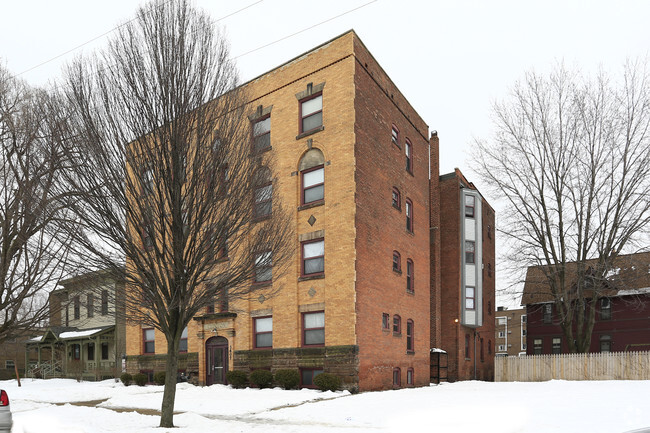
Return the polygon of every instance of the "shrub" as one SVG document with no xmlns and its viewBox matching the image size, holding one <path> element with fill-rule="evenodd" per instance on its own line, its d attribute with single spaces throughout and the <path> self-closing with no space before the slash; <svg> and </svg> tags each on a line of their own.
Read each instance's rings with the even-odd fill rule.
<svg viewBox="0 0 650 433">
<path fill-rule="evenodd" d="M 133 379 L 136 385 L 140 386 L 144 386 L 147 382 L 148 381 L 148 377 L 146 374 L 142 373 L 138 373 L 134 375 L 133 374 Z"/>
<path fill-rule="evenodd" d="M 229 384 L 234 388 L 245 388 L 248 384 L 249 381 L 246 372 L 239 370 L 233 370 L 227 372 L 226 377 Z"/>
<path fill-rule="evenodd" d="M 164 371 L 159 371 L 154 374 L 154 382 L 158 385 L 163 385 L 165 384 L 165 380 L 166 372 Z"/>
<path fill-rule="evenodd" d="M 133 379 L 133 377 L 131 374 L 127 373 L 123 373 L 120 377 L 121 382 L 126 386 L 128 386 L 132 383 Z"/>
<path fill-rule="evenodd" d="M 335 391 L 339 389 L 341 385 L 341 381 L 339 377 L 335 375 L 328 373 L 321 373 L 314 378 L 314 384 L 322 391 Z"/>
<path fill-rule="evenodd" d="M 250 378 L 250 382 L 256 385 L 261 389 L 271 387 L 273 382 L 273 374 L 268 370 L 259 369 L 261 370 L 256 370 L 251 373 Z"/>
<path fill-rule="evenodd" d="M 275 379 L 278 384 L 287 390 L 297 387 L 300 381 L 300 376 L 298 370 L 286 369 L 276 370 Z"/>
</svg>

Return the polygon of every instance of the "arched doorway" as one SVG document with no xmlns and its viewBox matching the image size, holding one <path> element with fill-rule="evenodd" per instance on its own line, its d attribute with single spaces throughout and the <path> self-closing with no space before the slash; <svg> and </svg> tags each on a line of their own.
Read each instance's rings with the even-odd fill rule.
<svg viewBox="0 0 650 433">
<path fill-rule="evenodd" d="M 211 337 L 206 342 L 206 385 L 219 384 L 227 384 L 226 375 L 228 368 L 228 341 L 225 337 Z"/>
</svg>

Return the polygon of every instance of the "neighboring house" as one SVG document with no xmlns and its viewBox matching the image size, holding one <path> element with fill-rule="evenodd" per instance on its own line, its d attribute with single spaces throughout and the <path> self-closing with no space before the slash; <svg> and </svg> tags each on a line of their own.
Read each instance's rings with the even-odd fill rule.
<svg viewBox="0 0 650 433">
<path fill-rule="evenodd" d="M 493 380 L 494 364 L 494 321 L 492 316 L 494 307 L 495 283 L 494 265 L 495 253 L 494 225 L 495 219 L 494 211 L 472 183 L 467 180 L 457 168 L 453 173 L 439 176 L 439 199 L 432 199 L 432 213 L 439 211 L 440 224 L 431 223 L 433 228 L 439 227 L 439 252 L 432 252 L 432 266 L 437 266 L 432 273 L 440 275 L 440 289 L 435 291 L 435 280 L 432 284 L 433 304 L 437 306 L 432 314 L 440 317 L 440 334 L 438 347 L 448 351 L 447 377 L 449 381 L 474 379 Z M 435 257 L 441 257 L 436 264 Z M 435 295 L 439 291 L 440 299 Z"/>
<path fill-rule="evenodd" d="M 63 287 L 50 293 L 50 325 L 42 335 L 31 339 L 26 345 L 30 357 L 36 356 L 37 363 L 31 370 L 31 374 L 46 377 L 58 376 L 69 377 L 83 377 L 89 379 L 98 379 L 118 376 L 122 369 L 122 358 L 125 353 L 125 319 L 123 299 L 124 283 L 116 281 L 105 272 L 100 271 L 88 273 L 58 282 Z"/>
<path fill-rule="evenodd" d="M 606 277 L 608 289 L 603 292 L 599 298 L 589 302 L 598 302 L 589 352 L 650 351 L 650 330 L 648 319 L 650 315 L 650 253 L 638 253 L 629 255 L 621 255 L 615 259 L 613 268 Z M 522 302 L 527 311 L 527 354 L 556 354 L 568 352 L 568 346 L 559 324 L 560 318 L 542 271 L 539 267 L 528 267 Z M 575 264 L 570 264 L 569 270 L 573 268 Z"/>
<path fill-rule="evenodd" d="M 26 357 L 26 342 L 43 331 L 37 328 L 36 329 L 22 330 L 17 331 L 0 345 L 0 380 L 10 379 L 15 377 L 16 367 L 20 376 L 24 375 L 27 367 L 31 364 L 35 363 L 37 359 L 33 352 L 29 358 Z"/>
<path fill-rule="evenodd" d="M 495 316 L 495 356 L 517 356 L 526 354 L 527 345 L 526 341 L 527 329 L 527 320 L 526 309 L 519 309 L 509 310 L 505 307 L 498 307 Z"/>
<path fill-rule="evenodd" d="M 441 286 L 453 292 L 458 301 L 449 305 L 440 304 L 440 263 L 440 238 L 431 239 L 431 227 L 440 232 L 440 192 L 438 188 L 438 140 L 352 30 L 244 84 L 254 110 L 249 115 L 252 126 L 262 121 L 269 137 L 266 141 L 277 167 L 282 167 L 281 182 L 273 184 L 284 204 L 294 208 L 292 225 L 296 230 L 296 254 L 288 272 L 271 283 L 282 288 L 274 297 L 219 302 L 191 320 L 181 344 L 179 367 L 201 384 L 226 383 L 225 372 L 235 370 L 299 368 L 303 387 L 313 386 L 313 378 L 323 371 L 341 376 L 345 387 L 366 390 L 429 385 L 433 346 L 449 352 L 466 340 L 441 321 L 441 310 L 454 310 L 450 315 L 463 320 L 463 329 L 482 331 L 482 311 L 494 301 L 493 282 L 482 284 L 481 260 L 493 262 L 493 239 L 479 245 L 471 270 L 460 247 L 460 237 L 446 253 L 454 254 L 458 264 L 453 284 Z M 127 326 L 127 369 L 130 373 L 164 371 L 166 347 L 164 336 L 151 327 Z M 477 224 L 472 236 L 485 237 L 484 221 L 495 221 L 493 212 L 471 184 L 464 181 L 465 190 L 455 189 L 457 211 L 448 222 L 458 234 L 473 221 Z M 476 283 L 473 308 L 459 297 L 469 297 L 460 284 L 468 283 L 470 271 Z M 475 197 L 475 217 L 461 217 L 465 196 Z M 480 378 L 491 378 L 492 355 L 485 349 Z M 471 379 L 474 370 L 466 367 L 455 378 Z M 493 333 L 492 319 L 483 324 Z M 473 346 L 467 356 L 474 358 Z"/>
</svg>

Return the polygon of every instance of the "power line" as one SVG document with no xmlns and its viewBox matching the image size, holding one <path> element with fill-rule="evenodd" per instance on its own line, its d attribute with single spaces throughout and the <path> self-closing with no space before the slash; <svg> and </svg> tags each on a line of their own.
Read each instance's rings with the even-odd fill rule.
<svg viewBox="0 0 650 433">
<path fill-rule="evenodd" d="M 352 9 L 330 18 L 310 26 L 302 29 L 296 32 L 281 38 L 269 43 L 258 47 L 239 55 L 234 57 L 234 59 L 237 59 L 277 43 L 295 36 L 304 32 L 336 19 L 369 5 L 377 1 L 378 0 L 371 0 L 371 1 Z"/>
</svg>

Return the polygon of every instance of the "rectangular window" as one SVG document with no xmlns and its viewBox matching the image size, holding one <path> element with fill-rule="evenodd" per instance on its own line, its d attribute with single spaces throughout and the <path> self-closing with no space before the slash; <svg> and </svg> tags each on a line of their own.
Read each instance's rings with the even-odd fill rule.
<svg viewBox="0 0 650 433">
<path fill-rule="evenodd" d="M 521 318 L 522 323 L 527 323 L 527 317 L 526 315 L 522 315 Z"/>
<path fill-rule="evenodd" d="M 322 94 L 318 94 L 318 95 L 302 101 L 300 103 L 300 109 L 301 121 L 300 125 L 301 129 L 301 133 L 317 129 L 323 124 L 322 109 Z"/>
<path fill-rule="evenodd" d="M 104 360 L 108 360 L 109 356 L 109 347 L 108 343 L 102 343 L 101 346 L 101 359 Z"/>
<path fill-rule="evenodd" d="M 505 352 L 506 350 L 506 345 L 498 345 L 498 351 L 501 352 Z"/>
<path fill-rule="evenodd" d="M 301 172 L 302 180 L 302 204 L 306 204 L 318 202 L 324 200 L 324 166 L 318 166 Z"/>
<path fill-rule="evenodd" d="M 602 335 L 600 338 L 600 352 L 603 353 L 607 353 L 611 352 L 611 337 L 608 335 Z"/>
<path fill-rule="evenodd" d="M 498 334 L 498 338 L 505 338 L 505 332 L 503 331 L 499 331 Z"/>
<path fill-rule="evenodd" d="M 473 241 L 465 241 L 465 262 L 468 264 L 474 264 L 475 262 L 475 242 Z"/>
<path fill-rule="evenodd" d="M 181 337 L 179 343 L 179 352 L 187 352 L 188 350 L 188 329 L 186 326 L 182 332 Z"/>
<path fill-rule="evenodd" d="M 109 294 L 108 290 L 102 290 L 101 301 L 101 315 L 104 316 L 108 314 L 108 300 Z"/>
<path fill-rule="evenodd" d="M 465 308 L 468 310 L 475 310 L 475 288 L 473 287 L 468 286 L 467 288 L 466 286 Z"/>
<path fill-rule="evenodd" d="M 268 117 L 264 118 L 253 123 L 253 151 L 258 152 L 270 148 L 270 141 L 271 119 L 269 115 Z"/>
<path fill-rule="evenodd" d="M 14 360 L 5 360 L 5 368 L 8 369 L 13 369 L 15 368 L 15 364 Z"/>
<path fill-rule="evenodd" d="M 393 318 L 393 331 L 394 335 L 401 334 L 401 317 L 398 315 L 394 315 Z"/>
<path fill-rule="evenodd" d="M 407 138 L 405 141 L 405 145 L 406 169 L 409 173 L 412 173 L 412 146 L 409 140 Z"/>
<path fill-rule="evenodd" d="M 406 230 L 410 232 L 413 232 L 413 209 L 412 202 L 408 199 L 407 198 L 405 206 L 406 214 Z"/>
<path fill-rule="evenodd" d="M 152 194 L 154 189 L 153 172 L 152 168 L 148 168 L 143 171 L 142 176 L 142 193 L 146 195 Z"/>
<path fill-rule="evenodd" d="M 154 328 L 143 329 L 143 350 L 145 354 L 155 354 L 155 332 Z"/>
<path fill-rule="evenodd" d="M 324 345 L 325 341 L 325 334 L 324 311 L 317 312 L 303 313 L 303 345 L 307 346 Z"/>
<path fill-rule="evenodd" d="M 611 300 L 608 298 L 601 298 L 600 303 L 600 319 L 603 320 L 610 320 L 611 318 Z"/>
<path fill-rule="evenodd" d="M 259 318 L 254 318 L 254 338 L 255 348 L 268 348 L 272 347 L 272 334 L 273 326 L 272 317 L 261 317 Z"/>
<path fill-rule="evenodd" d="M 406 330 L 407 338 L 407 352 L 414 352 L 414 323 L 410 318 L 407 322 L 407 332 Z"/>
<path fill-rule="evenodd" d="M 552 340 L 552 353 L 555 354 L 560 354 L 561 352 L 561 338 L 559 337 L 554 337 Z"/>
<path fill-rule="evenodd" d="M 392 193 L 392 206 L 397 209 L 401 209 L 401 201 L 400 192 L 397 188 L 393 188 Z"/>
<path fill-rule="evenodd" d="M 302 276 L 308 276 L 318 275 L 324 273 L 324 239 L 303 242 L 302 247 Z"/>
<path fill-rule="evenodd" d="M 395 251 L 393 253 L 392 269 L 396 272 L 401 272 L 401 258 L 399 252 Z"/>
<path fill-rule="evenodd" d="M 80 318 L 80 296 L 75 296 L 74 299 L 74 318 L 75 320 L 79 320 Z"/>
<path fill-rule="evenodd" d="M 543 323 L 548 324 L 552 323 L 552 304 L 544 304 L 543 307 Z"/>
<path fill-rule="evenodd" d="M 79 360 L 81 357 L 81 346 L 78 344 L 73 344 L 72 347 L 72 359 L 77 360 Z"/>
<path fill-rule="evenodd" d="M 271 281 L 272 277 L 272 259 L 271 252 L 262 252 L 264 253 L 257 254 L 255 258 L 255 266 L 254 271 L 255 275 L 254 279 L 256 283 L 262 283 Z"/>
<path fill-rule="evenodd" d="M 412 293 L 414 293 L 414 267 L 412 259 L 408 259 L 406 265 L 407 263 L 406 288 L 407 292 Z"/>
<path fill-rule="evenodd" d="M 388 313 L 383 313 L 382 316 L 382 329 L 385 330 L 389 330 L 390 328 L 390 317 Z"/>
<path fill-rule="evenodd" d="M 534 343 L 533 348 L 533 352 L 535 355 L 542 354 L 542 340 L 541 338 L 539 339 L 534 339 L 533 342 Z"/>
<path fill-rule="evenodd" d="M 501 326 L 503 326 L 505 325 L 507 320 L 506 319 L 505 317 L 498 317 L 497 320 L 497 324 Z"/>
<path fill-rule="evenodd" d="M 273 193 L 272 188 L 272 184 L 268 184 L 259 187 L 255 189 L 254 204 L 254 217 L 257 219 L 268 217 L 271 213 L 272 209 L 272 197 Z"/>
<path fill-rule="evenodd" d="M 399 142 L 399 132 L 398 128 L 394 125 L 392 126 L 391 137 L 391 142 L 395 145 L 399 147 L 400 147 Z"/>
<path fill-rule="evenodd" d="M 300 368 L 301 378 L 301 386 L 308 388 L 315 388 L 314 382 L 314 378 L 323 372 L 323 368 L 317 369 Z"/>
<path fill-rule="evenodd" d="M 401 385 L 401 371 L 399 367 L 397 367 L 393 369 L 393 386 L 396 387 L 400 387 Z"/>
<path fill-rule="evenodd" d="M 484 339 L 482 338 L 480 338 L 480 361 L 483 362 L 484 362 Z"/>
<path fill-rule="evenodd" d="M 469 334 L 466 334 L 465 339 L 465 358 L 468 359 L 470 358 L 470 338 Z"/>
<path fill-rule="evenodd" d="M 409 386 L 413 386 L 414 382 L 414 370 L 413 368 L 409 368 L 407 371 L 407 385 Z"/>
<path fill-rule="evenodd" d="M 90 318 L 94 317 L 94 295 L 92 294 L 88 294 L 87 297 L 87 317 Z"/>
<path fill-rule="evenodd" d="M 465 216 L 469 218 L 474 218 L 475 214 L 475 197 L 472 195 L 465 195 Z"/>
<path fill-rule="evenodd" d="M 90 361 L 94 361 L 95 357 L 95 348 L 94 343 L 89 343 L 87 346 L 87 360 Z"/>
</svg>

